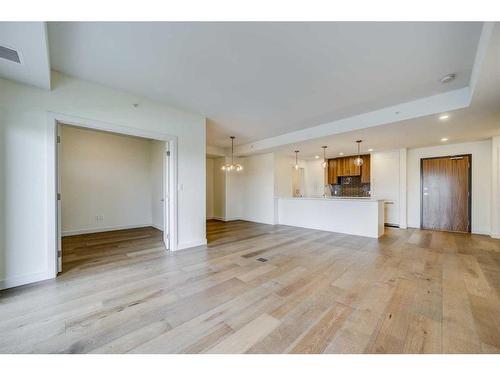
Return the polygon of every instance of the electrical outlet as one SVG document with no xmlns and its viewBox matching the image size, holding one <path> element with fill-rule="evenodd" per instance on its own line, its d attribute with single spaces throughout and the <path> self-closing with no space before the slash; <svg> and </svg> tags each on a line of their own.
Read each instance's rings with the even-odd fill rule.
<svg viewBox="0 0 500 375">
<path fill-rule="evenodd" d="M 104 220 L 104 215 L 102 214 L 98 214 L 100 215 L 96 215 L 95 218 L 96 221 L 100 222 Z"/>
</svg>

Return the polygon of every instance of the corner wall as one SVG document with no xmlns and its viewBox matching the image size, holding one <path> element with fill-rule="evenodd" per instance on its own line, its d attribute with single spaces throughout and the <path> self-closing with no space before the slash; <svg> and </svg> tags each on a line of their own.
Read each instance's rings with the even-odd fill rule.
<svg viewBox="0 0 500 375">
<path fill-rule="evenodd" d="M 153 173 L 161 173 L 161 163 L 155 172 L 151 162 L 152 142 L 146 139 L 90 130 L 62 125 L 60 130 L 61 140 L 60 171 L 61 183 L 62 235 L 69 235 L 146 226 L 153 224 L 152 215 Z"/>
<path fill-rule="evenodd" d="M 162 133 L 177 137 L 178 183 L 178 248 L 201 245 L 206 241 L 205 220 L 205 117 L 181 111 L 147 99 L 52 72 L 53 90 L 47 91 L 1 79 L 0 80 L 0 289 L 54 277 L 49 269 L 49 253 L 56 249 L 49 249 L 48 216 L 49 209 L 48 192 L 48 149 L 53 146 L 48 143 L 48 112 L 54 112 L 74 117 L 109 123 L 125 127 Z M 134 107 L 133 103 L 139 103 L 138 108 Z"/>
</svg>

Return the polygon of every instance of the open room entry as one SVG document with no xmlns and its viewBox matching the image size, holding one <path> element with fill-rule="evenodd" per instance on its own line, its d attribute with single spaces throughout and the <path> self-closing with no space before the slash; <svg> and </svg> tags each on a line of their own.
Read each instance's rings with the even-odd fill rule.
<svg viewBox="0 0 500 375">
<path fill-rule="evenodd" d="M 50 230 L 49 243 L 54 252 L 48 255 L 49 264 L 55 275 L 63 270 L 63 257 L 69 254 L 64 263 L 66 268 L 73 267 L 68 262 L 78 263 L 77 259 L 87 258 L 92 262 L 91 253 L 106 255 L 107 251 L 113 258 L 119 258 L 119 250 L 124 257 L 136 251 L 147 251 L 176 250 L 177 233 L 176 154 L 176 138 L 167 135 L 89 121 L 69 118 L 63 115 L 52 114 L 49 118 L 48 134 L 53 137 L 53 149 L 48 150 L 49 160 L 48 170 L 53 176 L 54 185 L 49 187 L 49 201 L 53 202 L 54 211 L 50 213 L 48 224 Z M 98 260 L 94 258 L 96 263 L 102 262 L 102 257 Z"/>
</svg>

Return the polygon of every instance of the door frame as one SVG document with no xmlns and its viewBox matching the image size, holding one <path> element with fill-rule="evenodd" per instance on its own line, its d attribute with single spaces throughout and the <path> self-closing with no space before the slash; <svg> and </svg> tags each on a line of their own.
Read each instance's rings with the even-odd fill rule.
<svg viewBox="0 0 500 375">
<path fill-rule="evenodd" d="M 59 174 L 58 167 L 57 140 L 59 124 L 64 124 L 89 129 L 98 130 L 156 140 L 165 142 L 168 152 L 168 161 L 168 165 L 164 164 L 167 168 L 163 168 L 164 182 L 163 197 L 165 201 L 163 206 L 164 222 L 164 233 L 168 226 L 169 242 L 167 247 L 171 252 L 178 249 L 178 208 L 177 185 L 178 175 L 177 136 L 159 132 L 129 127 L 53 112 L 47 112 L 47 119 L 47 200 L 47 258 L 49 275 L 55 278 L 58 272 L 58 242 L 61 237 L 58 223 L 59 219 L 58 208 L 58 184 Z"/>
<path fill-rule="evenodd" d="M 467 203 L 468 205 L 468 223 L 469 223 L 467 232 L 460 232 L 463 233 L 471 233 L 472 229 L 472 210 L 471 212 L 472 204 L 472 154 L 458 154 L 456 155 L 446 155 L 433 157 L 421 158 L 420 161 L 420 229 L 426 229 L 423 226 L 423 171 L 423 161 L 428 160 L 445 158 L 460 157 L 469 157 L 468 179 L 469 191 Z"/>
</svg>

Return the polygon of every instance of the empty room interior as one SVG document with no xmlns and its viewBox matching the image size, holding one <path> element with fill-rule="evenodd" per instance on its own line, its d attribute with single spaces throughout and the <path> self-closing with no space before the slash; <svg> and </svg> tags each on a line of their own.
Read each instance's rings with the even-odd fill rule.
<svg viewBox="0 0 500 375">
<path fill-rule="evenodd" d="M 347 354 L 500 354 L 500 22 L 4 22 L 0 24 L 0 353 L 34 353 Z"/>
<path fill-rule="evenodd" d="M 166 154 L 166 143 L 161 141 L 75 127 L 62 124 L 59 128 L 57 141 L 58 151 L 59 210 L 58 214 L 61 218 L 60 268 L 57 270 L 62 273 L 74 269 L 84 269 L 98 265 L 102 266 L 125 260 L 137 253 L 146 253 L 163 252 L 168 248 L 168 243 L 163 244 L 164 218 L 164 178 L 163 171 Z"/>
</svg>

